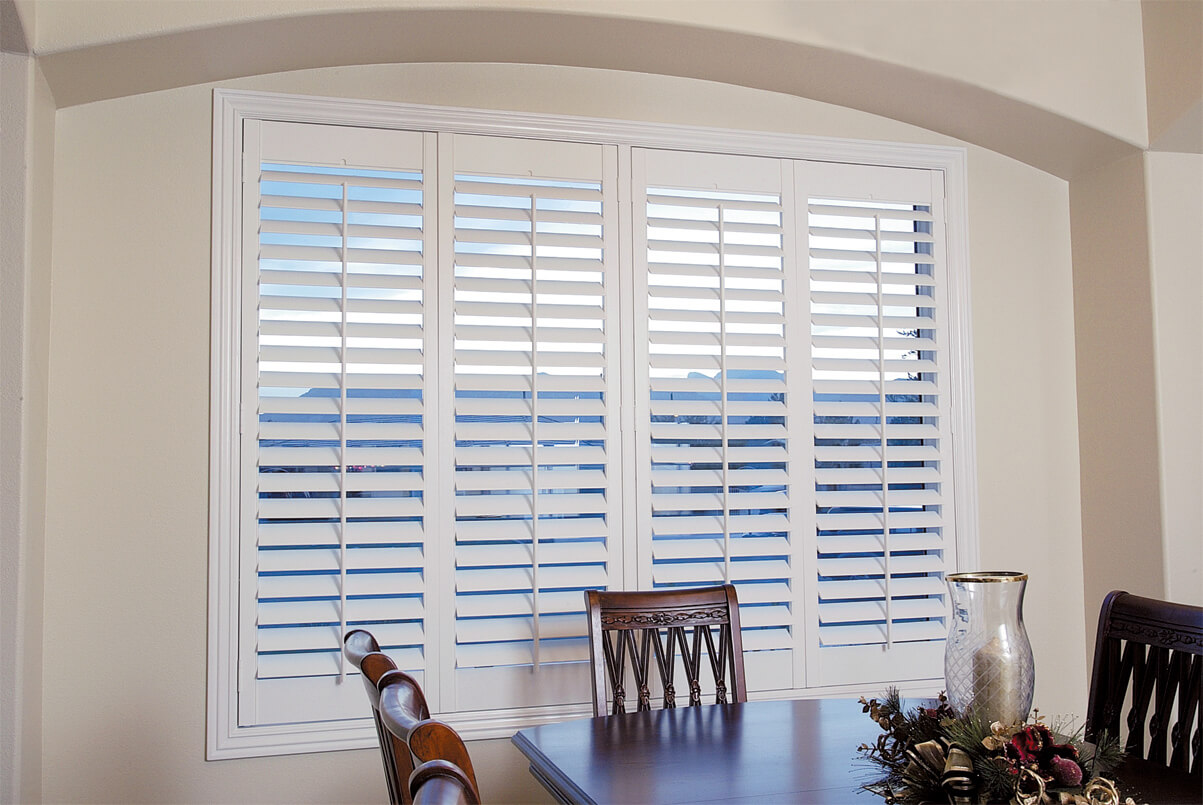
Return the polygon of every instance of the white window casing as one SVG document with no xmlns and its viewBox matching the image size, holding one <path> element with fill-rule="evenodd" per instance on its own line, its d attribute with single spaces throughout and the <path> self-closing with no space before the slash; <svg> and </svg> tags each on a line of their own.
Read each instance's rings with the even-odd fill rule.
<svg viewBox="0 0 1203 805">
<path fill-rule="evenodd" d="M 214 102 L 213 286 L 208 753 L 210 759 L 369 746 L 375 741 L 360 678 L 341 656 L 341 636 L 349 627 L 370 629 L 400 666 L 420 678 L 432 709 L 469 738 L 507 736 L 522 726 L 587 714 L 590 693 L 582 591 L 733 582 L 739 591 L 749 689 L 754 697 L 846 695 L 898 682 L 915 690 L 939 690 L 948 603 L 944 574 L 973 565 L 977 557 L 963 149 L 871 143 L 633 123 L 216 90 Z"/>
</svg>

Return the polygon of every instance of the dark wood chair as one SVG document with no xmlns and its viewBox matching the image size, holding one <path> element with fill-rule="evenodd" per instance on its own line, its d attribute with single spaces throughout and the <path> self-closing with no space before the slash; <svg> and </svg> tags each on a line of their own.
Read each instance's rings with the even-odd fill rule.
<svg viewBox="0 0 1203 805">
<path fill-rule="evenodd" d="M 380 651 L 379 644 L 370 632 L 358 629 L 349 631 L 344 638 L 344 655 L 361 672 L 364 686 L 371 706 L 381 752 L 389 798 L 391 805 L 408 805 L 412 802 L 407 779 L 415 767 L 407 744 L 390 733 L 381 721 L 379 682 L 385 675 L 393 672 L 400 673 L 392 659 Z M 422 717 L 430 717 L 427 711 Z"/>
<path fill-rule="evenodd" d="M 650 676 L 653 658 L 666 707 L 676 707 L 677 681 L 674 677 L 679 663 L 683 667 L 690 705 L 702 704 L 701 686 L 706 666 L 715 685 L 715 703 L 744 702 L 747 698 L 737 596 L 732 584 L 712 587 L 647 591 L 606 591 L 590 590 L 585 592 L 589 629 L 594 709 L 596 717 L 625 712 L 627 674 L 629 669 L 636 689 L 637 710 L 651 710 L 653 680 Z M 614 703 L 607 714 L 607 693 Z M 709 661 L 703 665 L 703 648 Z"/>
<path fill-rule="evenodd" d="M 1102 732 L 1121 737 L 1128 754 L 1184 771 L 1200 774 L 1200 731 L 1203 720 L 1203 608 L 1140 597 L 1120 590 L 1107 595 L 1101 608 L 1084 734 L 1087 741 L 1094 741 Z"/>
<path fill-rule="evenodd" d="M 392 738 L 407 747 L 407 759 L 412 758 L 421 763 L 437 760 L 449 762 L 458 768 L 470 783 L 474 801 L 479 802 L 479 791 L 473 766 L 465 744 L 457 732 L 447 724 L 431 718 L 424 696 L 418 683 L 408 674 L 394 670 L 385 674 L 378 683 L 380 698 L 379 710 L 382 723 Z M 413 774 L 412 765 L 408 774 Z"/>
<path fill-rule="evenodd" d="M 443 760 L 432 760 L 420 765 L 410 777 L 409 784 L 414 805 L 479 805 L 479 799 L 474 785 L 462 769 L 453 763 Z"/>
</svg>

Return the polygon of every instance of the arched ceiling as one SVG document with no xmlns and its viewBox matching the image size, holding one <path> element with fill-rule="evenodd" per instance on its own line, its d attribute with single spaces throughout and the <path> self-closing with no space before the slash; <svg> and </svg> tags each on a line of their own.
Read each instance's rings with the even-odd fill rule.
<svg viewBox="0 0 1203 805">
<path fill-rule="evenodd" d="M 764 35 L 661 20 L 519 8 L 388 8 L 247 20 L 84 47 L 39 56 L 39 62 L 59 108 L 133 94 L 283 71 L 344 65 L 435 62 L 520 63 L 613 69 L 702 79 L 784 93 L 866 111 L 922 127 L 993 150 L 1065 178 L 1138 150 L 1138 146 L 1083 122 L 966 81 L 834 48 Z"/>
</svg>

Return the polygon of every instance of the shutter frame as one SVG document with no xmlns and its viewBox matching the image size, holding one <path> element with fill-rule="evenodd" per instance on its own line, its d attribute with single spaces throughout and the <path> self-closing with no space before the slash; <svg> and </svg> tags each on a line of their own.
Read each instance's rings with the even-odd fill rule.
<svg viewBox="0 0 1203 805">
<path fill-rule="evenodd" d="M 586 134 L 591 141 L 624 143 L 638 147 L 671 147 L 798 158 L 809 157 L 844 163 L 894 163 L 931 171 L 933 176 L 943 176 L 950 210 L 946 247 L 953 270 L 948 275 L 948 294 L 963 313 L 968 311 L 965 220 L 965 149 L 872 143 L 701 130 L 684 127 L 577 120 L 511 113 L 500 119 L 495 113 L 328 99 L 298 99 L 264 93 L 218 90 L 214 94 L 213 290 L 211 443 L 210 658 L 207 756 L 211 759 L 365 746 L 375 741 L 370 729 L 357 720 L 342 728 L 327 724 L 239 727 L 230 709 L 237 703 L 237 683 L 232 675 L 239 593 L 235 584 L 238 524 L 237 467 L 229 447 L 237 443 L 240 416 L 237 398 L 240 332 L 240 292 L 234 269 L 239 263 L 237 240 L 229 234 L 237 231 L 243 208 L 236 190 L 243 129 L 258 124 L 257 118 L 282 117 L 296 121 L 379 128 L 455 129 L 493 135 L 521 131 L 523 136 L 574 139 Z M 952 406 L 955 423 L 958 486 L 956 504 L 958 552 L 966 566 L 974 566 L 976 513 L 973 479 L 972 378 L 968 330 L 963 318 L 948 335 L 959 388 Z M 496 715 L 449 716 L 464 735 L 495 737 L 526 723 L 520 710 Z M 624 559 L 624 569 L 632 579 L 637 567 L 634 549 Z M 630 435 L 638 421 L 629 409 L 623 413 L 625 430 Z M 636 496 L 631 480 L 623 478 L 623 498 L 629 500 Z M 285 372 L 271 380 L 281 386 L 290 381 Z M 620 162 L 618 175 L 628 177 L 630 169 Z M 629 535 L 636 530 L 633 520 L 623 525 Z M 431 677 L 423 684 L 428 690 L 439 681 Z M 633 375 L 626 354 L 624 376 Z M 635 343 L 641 341 L 636 320 Z"/>
</svg>

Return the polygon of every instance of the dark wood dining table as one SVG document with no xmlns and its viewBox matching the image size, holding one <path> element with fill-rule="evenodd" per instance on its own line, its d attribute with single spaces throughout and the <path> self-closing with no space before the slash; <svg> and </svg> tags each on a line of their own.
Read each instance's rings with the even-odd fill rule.
<svg viewBox="0 0 1203 805">
<path fill-rule="evenodd" d="M 801 805 L 872 805 L 883 801 L 861 787 L 879 776 L 877 768 L 866 762 L 856 748 L 875 739 L 879 731 L 853 699 L 820 699 L 816 700 L 770 700 L 658 710 L 548 724 L 519 731 L 511 740 L 530 761 L 530 771 L 560 803 L 797 803 Z M 1134 759 L 1115 771 L 1123 795 L 1151 805 L 1203 802 L 1200 778 Z"/>
</svg>

